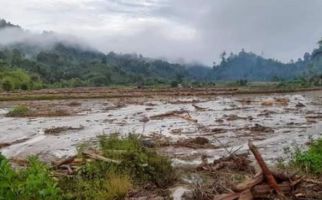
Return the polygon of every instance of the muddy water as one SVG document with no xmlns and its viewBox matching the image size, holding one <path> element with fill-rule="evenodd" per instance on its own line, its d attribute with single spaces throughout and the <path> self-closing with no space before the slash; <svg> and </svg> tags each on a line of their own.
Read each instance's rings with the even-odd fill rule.
<svg viewBox="0 0 322 200">
<path fill-rule="evenodd" d="M 74 116 L 57 117 L 9 118 L 4 116 L 12 106 L 24 102 L 1 102 L 0 107 L 0 143 L 15 143 L 7 147 L 0 149 L 5 156 L 18 158 L 22 158 L 32 155 L 37 155 L 44 160 L 48 161 L 66 156 L 75 154 L 78 145 L 89 140 L 95 139 L 97 135 L 114 133 L 118 132 L 122 134 L 135 133 L 150 136 L 153 142 L 156 135 L 172 142 L 178 141 L 189 138 L 206 137 L 214 147 L 197 149 L 173 146 L 162 147 L 161 152 L 170 156 L 175 164 L 199 164 L 201 155 L 207 155 L 210 160 L 221 157 L 229 151 L 233 151 L 237 149 L 241 152 L 247 150 L 247 141 L 251 139 L 258 145 L 266 160 L 272 161 L 285 155 L 285 149 L 296 146 L 302 146 L 312 138 L 321 137 L 322 120 L 322 95 L 318 91 L 298 94 L 252 95 L 222 96 L 202 98 L 195 97 L 187 98 L 175 98 L 158 100 L 154 99 L 142 100 L 136 103 L 127 102 L 122 106 L 115 106 L 116 101 L 100 100 L 79 100 L 80 104 L 77 112 Z M 55 135 L 48 135 L 44 133 L 47 128 L 66 127 L 76 128 L 81 126 L 85 128 L 81 130 L 67 130 Z M 185 115 L 173 115 L 157 118 L 152 117 L 172 111 L 186 111 Z M 49 104 L 45 101 L 39 101 L 32 104 Z M 59 105 L 68 101 L 54 101 Z"/>
</svg>

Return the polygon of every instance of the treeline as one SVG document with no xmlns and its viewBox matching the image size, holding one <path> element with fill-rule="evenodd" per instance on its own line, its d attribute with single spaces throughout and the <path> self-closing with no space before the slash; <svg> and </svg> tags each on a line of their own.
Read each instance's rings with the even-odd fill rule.
<svg viewBox="0 0 322 200">
<path fill-rule="evenodd" d="M 297 78 L 301 76 L 309 70 L 309 66 L 312 61 L 311 58 L 311 54 L 307 53 L 304 55 L 303 59 L 298 59 L 296 62 L 292 61 L 286 64 L 276 60 L 272 59 L 267 59 L 257 55 L 251 52 L 246 52 L 245 50 L 241 50 L 238 54 L 231 53 L 228 57 L 224 51 L 221 56 L 221 64 L 213 66 L 215 80 L 237 80 L 260 81 L 272 81 L 289 80 Z"/>
<path fill-rule="evenodd" d="M 58 43 L 51 48 L 40 51 L 32 56 L 25 53 L 20 49 L 7 47 L 0 50 L 0 66 L 8 66 L 9 69 L 22 69 L 32 74 L 37 74 L 47 87 L 69 87 L 92 86 L 127 85 L 131 85 L 135 84 L 142 85 L 169 84 L 175 81 L 180 82 L 187 80 L 191 80 L 185 66 L 174 64 L 161 60 L 156 60 L 148 59 L 138 55 L 122 54 L 117 54 L 112 52 L 106 55 L 96 51 L 83 49 L 79 47 L 68 46 Z"/>
<path fill-rule="evenodd" d="M 21 41 L 1 46 L 0 40 L 0 82 L 2 90 L 27 89 L 33 89 L 45 87 L 72 87 L 95 86 L 126 85 L 135 85 L 139 86 L 148 85 L 167 85 L 176 86 L 180 84 L 187 85 L 199 85 L 212 84 L 219 81 L 234 81 L 240 85 L 245 85 L 250 81 L 277 81 L 284 82 L 298 80 L 304 81 L 306 85 L 310 85 L 312 81 L 316 85 L 320 84 L 320 74 L 322 74 L 322 42 L 319 43 L 319 47 L 311 53 L 307 53 L 300 59 L 287 63 L 283 63 L 273 59 L 268 59 L 250 52 L 243 50 L 236 54 L 232 53 L 228 56 L 225 52 L 221 56 L 221 62 L 211 67 L 195 64 L 184 65 L 172 63 L 163 60 L 146 58 L 141 55 L 133 54 L 119 54 L 112 52 L 106 54 L 77 43 L 60 40 L 46 44 L 46 40 L 34 40 L 28 41 Z M 0 31 L 5 28 L 9 28 L 17 30 L 21 34 L 25 32 L 18 26 L 0 19 Z M 40 37 L 49 38 L 53 33 L 45 33 L 38 36 Z"/>
<path fill-rule="evenodd" d="M 0 90 L 8 91 L 17 90 L 22 90 L 39 89 L 43 87 L 42 81 L 41 81 L 39 76 L 35 74 L 36 75 L 31 75 L 21 69 L 10 69 L 0 68 Z"/>
</svg>

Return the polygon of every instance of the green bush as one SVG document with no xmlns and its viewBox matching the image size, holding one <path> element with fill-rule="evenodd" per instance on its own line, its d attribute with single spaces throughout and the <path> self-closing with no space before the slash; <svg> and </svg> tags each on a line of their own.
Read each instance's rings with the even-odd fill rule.
<svg viewBox="0 0 322 200">
<path fill-rule="evenodd" d="M 57 200 L 62 199 L 61 193 L 54 179 L 50 176 L 50 172 L 48 167 L 44 164 L 40 162 L 37 158 L 33 157 L 28 159 L 28 167 L 20 171 L 15 172 L 11 167 L 7 159 L 5 159 L 0 153 L 0 199 L 7 200 L 17 200 L 15 199 L 24 200 L 29 200 L 33 199 L 38 200 Z"/>
<path fill-rule="evenodd" d="M 6 91 L 10 91 L 14 89 L 14 84 L 12 80 L 8 78 L 6 78 L 2 83 L 2 89 Z"/>
<path fill-rule="evenodd" d="M 175 179 L 174 169 L 172 168 L 170 160 L 157 154 L 155 150 L 146 148 L 142 144 L 141 140 L 136 135 L 131 135 L 125 138 L 120 138 L 115 135 L 110 136 L 101 136 L 99 139 L 100 145 L 100 149 L 106 158 L 112 159 L 120 161 L 120 163 L 109 162 L 97 160 L 85 163 L 81 166 L 76 175 L 63 177 L 60 178 L 56 181 L 52 178 L 50 169 L 44 164 L 40 162 L 34 157 L 29 158 L 27 168 L 19 171 L 14 171 L 7 160 L 0 153 L 0 200 L 12 200 L 17 199 L 21 200 L 42 199 L 46 200 L 73 199 L 90 200 L 94 199 L 101 200 L 113 200 L 124 199 L 134 185 L 141 186 L 139 185 L 153 184 L 159 187 L 166 187 L 173 183 Z"/>
<path fill-rule="evenodd" d="M 305 151 L 301 151 L 300 149 L 297 149 L 294 154 L 291 162 L 294 166 L 299 168 L 305 172 L 307 173 L 311 173 L 317 175 L 321 175 L 322 173 L 322 139 L 319 139 L 315 141 L 309 146 L 309 149 Z"/>
<path fill-rule="evenodd" d="M 0 72 L 0 78 L 1 88 L 6 91 L 19 90 L 19 89 L 24 90 L 35 89 L 39 89 L 42 85 L 42 84 L 39 78 L 35 75 L 30 75 L 26 72 L 20 69 L 13 70 L 11 69 L 4 69 L 4 70 Z"/>
<path fill-rule="evenodd" d="M 18 105 L 15 107 L 6 114 L 7 117 L 23 117 L 28 115 L 29 111 L 30 111 L 28 107 L 24 105 Z"/>
<path fill-rule="evenodd" d="M 171 161 L 167 158 L 163 156 L 158 155 L 155 150 L 143 147 L 141 140 L 135 135 L 130 135 L 126 138 L 120 139 L 115 135 L 110 136 L 100 136 L 100 146 L 103 152 L 106 157 L 122 161 L 118 168 L 121 172 L 129 173 L 134 180 L 138 182 L 151 182 L 159 187 L 163 187 L 167 186 L 173 182 L 175 178 L 174 170 L 171 165 Z"/>
</svg>

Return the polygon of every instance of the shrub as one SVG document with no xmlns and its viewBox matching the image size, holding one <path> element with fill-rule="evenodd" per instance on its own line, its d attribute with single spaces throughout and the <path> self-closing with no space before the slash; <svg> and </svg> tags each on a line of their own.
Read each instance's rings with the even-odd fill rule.
<svg viewBox="0 0 322 200">
<path fill-rule="evenodd" d="M 16 185 L 17 179 L 17 175 L 11 167 L 7 159 L 5 159 L 5 157 L 0 154 L 0 199 L 3 200 L 12 200 L 17 198 L 17 190 Z"/>
<path fill-rule="evenodd" d="M 100 136 L 100 146 L 103 152 L 104 156 L 114 159 L 123 161 L 122 162 L 117 169 L 123 172 L 130 174 L 136 182 L 140 183 L 148 181 L 160 187 L 164 187 L 172 184 L 175 178 L 174 170 L 171 165 L 171 161 L 167 158 L 163 156 L 158 155 L 155 150 L 143 147 L 141 140 L 135 135 L 129 135 L 127 138 L 119 139 L 116 134 L 111 136 Z"/>
<path fill-rule="evenodd" d="M 37 158 L 33 157 L 28 159 L 28 167 L 20 171 L 15 172 L 11 167 L 7 159 L 5 159 L 0 153 L 0 199 L 7 200 L 13 200 L 17 199 L 22 200 L 39 199 L 58 200 L 63 198 L 58 188 L 54 179 L 50 175 L 49 168 L 44 164 L 40 162 Z"/>
<path fill-rule="evenodd" d="M 172 81 L 171 84 L 170 84 L 172 88 L 178 87 L 179 83 L 178 81 Z"/>
<path fill-rule="evenodd" d="M 60 187 L 64 189 L 64 195 L 65 199 L 79 199 L 90 200 L 94 199 L 101 200 L 107 200 L 124 199 L 128 192 L 132 187 L 131 181 L 129 177 L 125 175 L 117 175 L 111 172 L 110 174 L 105 174 L 104 177 L 96 178 L 86 178 L 80 175 L 72 178 L 66 178 L 62 179 L 59 183 Z"/>
<path fill-rule="evenodd" d="M 10 79 L 5 79 L 2 84 L 2 89 L 6 91 L 10 91 L 14 89 L 14 84 L 12 80 Z"/>
<path fill-rule="evenodd" d="M 15 107 L 6 114 L 7 117 L 23 117 L 28 115 L 29 111 L 30 111 L 28 107 L 24 105 L 18 105 Z"/>
<path fill-rule="evenodd" d="M 22 180 L 20 184 L 18 184 L 19 188 L 19 199 L 25 199 L 27 200 L 32 199 L 36 199 L 57 200 L 62 199 L 61 196 L 60 189 L 58 189 L 57 184 L 54 179 L 50 176 L 50 172 L 48 167 L 37 159 L 36 157 L 30 157 L 28 161 L 28 167 L 24 170 L 22 170 L 19 174 L 20 179 Z"/>
</svg>

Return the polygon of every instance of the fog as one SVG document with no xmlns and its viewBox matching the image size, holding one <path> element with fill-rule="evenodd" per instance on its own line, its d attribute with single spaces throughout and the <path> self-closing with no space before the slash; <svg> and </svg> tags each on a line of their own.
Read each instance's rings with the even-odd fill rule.
<svg viewBox="0 0 322 200">
<path fill-rule="evenodd" d="M 243 48 L 265 56 L 275 58 L 287 62 L 292 59 L 296 59 L 303 56 L 304 52 L 309 52 L 316 47 L 316 43 L 322 37 L 322 27 L 320 23 L 322 19 L 322 1 L 318 0 L 305 1 L 301 0 L 269 0 L 265 1 L 251 0 L 156 0 L 57 0 L 13 0 L 9 1 L 1 0 L 0 16 L 33 32 L 40 32 L 44 30 L 54 31 L 63 35 L 73 35 L 83 42 L 88 43 L 98 49 L 105 52 L 111 51 L 129 53 L 137 52 L 150 57 L 163 57 L 173 60 L 199 61 L 210 65 L 214 60 L 218 60 L 219 55 L 222 51 L 233 52 L 239 51 Z M 15 39 L 30 40 L 30 36 L 26 37 L 18 35 Z M 3 37 L 6 42 L 13 39 Z M 48 41 L 45 35 L 42 40 Z"/>
</svg>

